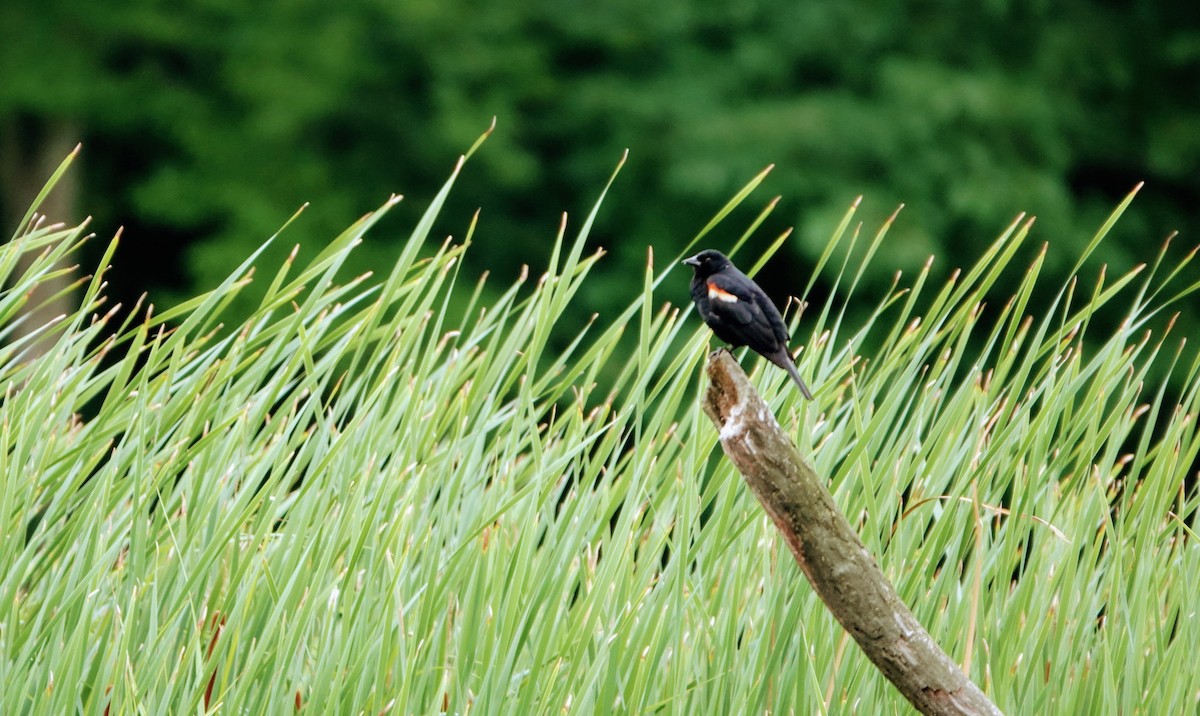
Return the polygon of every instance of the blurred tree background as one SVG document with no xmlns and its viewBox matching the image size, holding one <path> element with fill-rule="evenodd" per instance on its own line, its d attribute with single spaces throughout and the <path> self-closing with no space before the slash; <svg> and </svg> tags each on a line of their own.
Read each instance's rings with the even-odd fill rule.
<svg viewBox="0 0 1200 716">
<path fill-rule="evenodd" d="M 907 206 L 874 264 L 881 291 L 897 268 L 911 273 L 934 253 L 943 272 L 969 261 L 1021 210 L 1038 215 L 1033 247 L 1051 241 L 1048 267 L 1065 272 L 1109 211 L 1141 179 L 1148 183 L 1099 257 L 1120 273 L 1154 256 L 1160 239 L 1176 228 L 1190 247 L 1200 219 L 1200 11 L 1186 3 L 997 0 L 981 3 L 806 2 L 563 2 L 489 3 L 464 0 L 196 1 L 7 0 L 0 8 L 0 153 L 4 227 L 10 232 L 42 180 L 36 160 L 84 141 L 82 168 L 64 195 L 103 238 L 126 226 L 112 292 L 126 302 L 146 290 L 159 306 L 215 284 L 305 202 L 313 204 L 268 255 L 278 261 L 298 242 L 310 252 L 395 191 L 407 200 L 358 253 L 359 269 L 389 264 L 393 245 L 472 140 L 497 116 L 498 130 L 469 166 L 444 215 L 463 221 L 438 231 L 461 236 L 473 209 L 481 206 L 480 247 L 468 255 L 468 277 L 489 268 L 505 282 L 525 263 L 541 266 L 562 210 L 580 221 L 626 146 L 632 154 L 593 236 L 611 252 L 584 301 L 599 312 L 626 305 L 650 244 L 661 261 L 671 257 L 739 186 L 768 163 L 778 164 L 766 190 L 784 197 L 769 227 L 798 229 L 763 279 L 776 296 L 802 291 L 810 267 L 848 204 L 861 193 L 869 231 L 903 201 Z M 709 244 L 727 249 L 734 236 L 715 236 Z"/>
</svg>

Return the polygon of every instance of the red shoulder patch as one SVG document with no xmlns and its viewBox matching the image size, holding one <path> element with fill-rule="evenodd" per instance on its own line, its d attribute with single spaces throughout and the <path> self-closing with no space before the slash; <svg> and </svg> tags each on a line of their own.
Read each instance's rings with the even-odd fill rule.
<svg viewBox="0 0 1200 716">
<path fill-rule="evenodd" d="M 707 282 L 708 295 L 711 300 L 718 300 L 729 303 L 735 303 L 739 301 L 737 296 L 719 287 L 712 281 Z"/>
</svg>

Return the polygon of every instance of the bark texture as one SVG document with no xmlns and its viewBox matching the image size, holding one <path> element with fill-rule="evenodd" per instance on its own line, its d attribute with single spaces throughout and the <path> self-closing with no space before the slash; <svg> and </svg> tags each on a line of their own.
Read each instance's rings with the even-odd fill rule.
<svg viewBox="0 0 1200 716">
<path fill-rule="evenodd" d="M 703 407 L 718 429 L 723 450 L 743 476 L 785 538 L 797 562 L 824 603 L 870 659 L 916 709 L 925 714 L 998 714 L 1002 713 L 937 644 L 906 607 L 833 500 L 823 482 L 785 434 L 732 355 L 725 350 L 710 354 L 708 369 L 710 381 Z"/>
</svg>

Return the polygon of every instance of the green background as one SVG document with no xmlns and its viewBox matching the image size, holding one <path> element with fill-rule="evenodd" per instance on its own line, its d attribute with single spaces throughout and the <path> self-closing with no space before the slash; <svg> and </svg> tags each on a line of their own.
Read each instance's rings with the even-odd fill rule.
<svg viewBox="0 0 1200 716">
<path fill-rule="evenodd" d="M 299 243 L 310 256 L 349 222 L 398 192 L 407 200 L 356 255 L 353 271 L 390 265 L 404 232 L 462 153 L 495 116 L 498 128 L 460 183 L 435 234 L 462 236 L 472 212 L 480 207 L 479 249 L 469 253 L 468 276 L 487 270 L 506 281 L 525 263 L 544 266 L 549 240 L 564 210 L 579 220 L 626 147 L 631 154 L 590 242 L 610 251 L 581 305 L 604 313 L 626 304 L 650 244 L 660 259 L 673 257 L 734 190 L 765 165 L 777 164 L 765 190 L 783 196 L 768 230 L 797 229 L 762 279 L 777 300 L 802 290 L 814 261 L 849 203 L 864 194 L 861 216 L 870 232 L 901 202 L 907 204 L 866 280 L 881 292 L 897 269 L 910 274 L 935 254 L 940 275 L 971 262 L 1019 211 L 1038 216 L 1030 252 L 1049 241 L 1048 269 L 1064 273 L 1113 206 L 1140 180 L 1148 184 L 1098 258 L 1120 273 L 1152 257 L 1164 236 L 1177 229 L 1193 244 L 1200 202 L 1200 15 L 1185 2 L 731 2 L 715 7 L 683 2 L 310 2 L 9 1 L 0 10 L 0 123 L 5 166 L 21 168 L 38 150 L 84 142 L 74 220 L 90 214 L 101 237 L 126 227 L 109 290 L 127 302 L 145 290 L 159 306 L 212 287 L 305 202 L 312 204 L 267 256 L 268 266 Z M 45 176 L 12 170 L 4 173 L 8 228 L 24 207 L 18 189 L 40 186 Z M 709 244 L 728 249 L 734 236 L 713 236 Z"/>
</svg>

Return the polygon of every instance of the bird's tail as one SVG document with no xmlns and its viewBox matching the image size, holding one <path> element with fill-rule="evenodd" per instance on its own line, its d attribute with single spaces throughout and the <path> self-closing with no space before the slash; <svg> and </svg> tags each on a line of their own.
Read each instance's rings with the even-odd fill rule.
<svg viewBox="0 0 1200 716">
<path fill-rule="evenodd" d="M 808 400 L 813 400 L 813 396 L 801 377 L 791 356 L 786 347 L 781 347 L 779 351 L 773 356 L 769 356 L 772 362 L 786 370 L 799 388 L 803 396 Z"/>
</svg>

